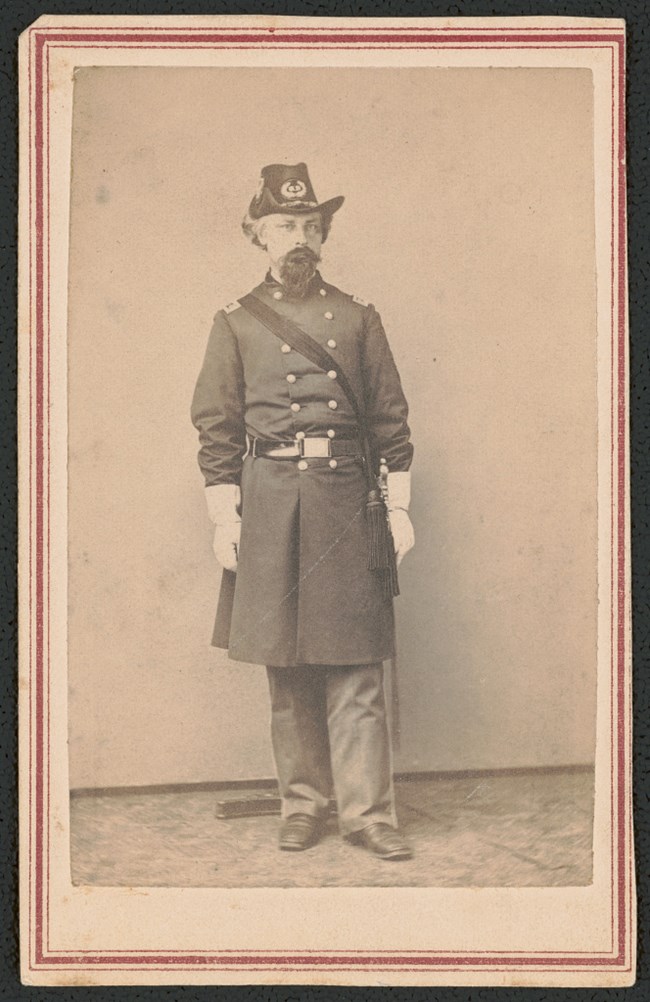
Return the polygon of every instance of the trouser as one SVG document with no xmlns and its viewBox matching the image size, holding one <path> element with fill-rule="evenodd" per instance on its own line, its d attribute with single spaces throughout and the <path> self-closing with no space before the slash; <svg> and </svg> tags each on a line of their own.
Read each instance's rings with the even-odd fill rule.
<svg viewBox="0 0 650 1002">
<path fill-rule="evenodd" d="M 326 816 L 332 791 L 336 799 L 340 831 L 346 836 L 377 822 L 383 822 L 396 826 L 390 742 L 386 716 L 382 663 L 368 665 L 328 666 L 267 667 L 271 699 L 271 736 L 284 818 L 298 812 L 320 817 Z"/>
</svg>

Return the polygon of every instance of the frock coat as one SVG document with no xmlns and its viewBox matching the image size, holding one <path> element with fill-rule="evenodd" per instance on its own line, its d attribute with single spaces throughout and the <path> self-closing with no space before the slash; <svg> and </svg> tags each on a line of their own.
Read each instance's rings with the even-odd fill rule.
<svg viewBox="0 0 650 1002">
<path fill-rule="evenodd" d="M 236 484 L 241 486 L 241 535 L 236 573 L 223 572 L 213 645 L 227 648 L 232 660 L 277 666 L 369 664 L 394 657 L 395 638 L 392 601 L 384 597 L 380 575 L 367 569 L 368 549 L 366 515 L 367 480 L 361 455 L 280 460 L 251 454 L 250 441 L 255 438 L 287 444 L 305 436 L 353 441 L 359 436 L 354 412 L 333 371 L 328 374 L 277 338 L 236 301 L 216 314 L 192 403 L 192 420 L 200 434 L 199 464 L 207 485 Z M 373 306 L 326 283 L 317 272 L 304 298 L 294 299 L 270 275 L 252 292 L 279 313 L 291 319 L 335 357 L 364 408 L 376 455 L 384 458 L 390 471 L 408 471 L 412 458 L 407 402 L 381 320 Z"/>
</svg>

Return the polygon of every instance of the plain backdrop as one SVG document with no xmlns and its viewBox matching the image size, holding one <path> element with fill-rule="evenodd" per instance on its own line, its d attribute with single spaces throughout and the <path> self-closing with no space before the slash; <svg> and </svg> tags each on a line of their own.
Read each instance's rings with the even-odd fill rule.
<svg viewBox="0 0 650 1002">
<path fill-rule="evenodd" d="M 398 619 L 402 744 L 394 765 L 399 771 L 588 764 L 594 756 L 596 665 L 596 333 L 592 105 L 592 75 L 577 69 L 438 69 L 96 68 L 75 71 L 69 297 L 69 706 L 71 784 L 74 788 L 272 777 L 265 671 L 233 662 L 209 645 L 220 575 L 212 550 L 189 406 L 214 312 L 253 287 L 265 273 L 264 255 L 245 241 L 238 227 L 265 163 L 307 161 L 318 198 L 346 195 L 323 253 L 324 278 L 374 303 L 382 315 L 409 399 L 415 448 L 412 513 L 417 546 L 402 564 Z"/>
</svg>

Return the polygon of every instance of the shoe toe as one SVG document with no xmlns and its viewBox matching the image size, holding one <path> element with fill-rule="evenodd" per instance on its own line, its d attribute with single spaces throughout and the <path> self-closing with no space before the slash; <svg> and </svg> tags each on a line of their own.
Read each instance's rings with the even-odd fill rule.
<svg viewBox="0 0 650 1002">
<path fill-rule="evenodd" d="M 279 839 L 279 846 L 281 850 L 290 851 L 302 851 L 316 844 L 322 832 L 322 825 L 319 818 L 304 814 L 295 814 L 288 817 L 281 827 Z"/>
<path fill-rule="evenodd" d="M 370 851 L 381 858 L 389 860 L 407 859 L 412 857 L 412 851 L 398 831 L 386 823 L 376 823 L 360 831 L 357 837 L 359 842 Z"/>
</svg>

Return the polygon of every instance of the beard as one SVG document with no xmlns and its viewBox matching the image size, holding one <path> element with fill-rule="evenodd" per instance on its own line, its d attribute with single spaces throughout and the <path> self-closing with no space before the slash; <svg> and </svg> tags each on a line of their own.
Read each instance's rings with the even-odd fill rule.
<svg viewBox="0 0 650 1002">
<path fill-rule="evenodd" d="M 286 254 L 281 261 L 279 277 L 282 283 L 289 294 L 298 298 L 303 298 L 316 271 L 316 267 L 321 258 L 308 247 L 299 247 L 293 249 Z"/>
</svg>

